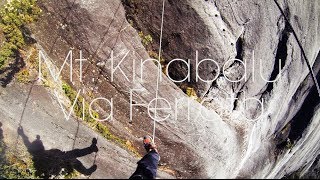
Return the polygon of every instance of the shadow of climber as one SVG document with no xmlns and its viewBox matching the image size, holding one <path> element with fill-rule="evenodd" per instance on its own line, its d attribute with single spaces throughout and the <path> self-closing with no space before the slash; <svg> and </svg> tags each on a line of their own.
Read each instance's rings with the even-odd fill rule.
<svg viewBox="0 0 320 180">
<path fill-rule="evenodd" d="M 47 179 L 50 178 L 55 177 L 62 174 L 62 172 L 65 174 L 70 174 L 75 170 L 82 174 L 86 175 L 90 175 L 96 171 L 97 167 L 98 166 L 94 165 L 88 169 L 76 158 L 82 157 L 90 154 L 94 152 L 98 152 L 97 139 L 93 137 L 92 143 L 89 147 L 82 149 L 76 149 L 69 151 L 64 152 L 58 149 L 54 149 L 46 150 L 43 144 L 39 135 L 38 134 L 33 142 L 30 142 L 28 137 L 25 135 L 22 127 L 18 127 L 18 134 L 22 137 L 24 144 L 27 148 L 29 152 L 32 156 L 32 159 L 34 163 L 34 167 L 36 171 L 36 176 Z"/>
</svg>

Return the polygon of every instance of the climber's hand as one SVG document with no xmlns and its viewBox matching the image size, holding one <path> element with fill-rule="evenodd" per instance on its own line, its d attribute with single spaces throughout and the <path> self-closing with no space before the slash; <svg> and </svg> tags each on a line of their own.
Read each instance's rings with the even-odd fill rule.
<svg viewBox="0 0 320 180">
<path fill-rule="evenodd" d="M 19 135 L 24 134 L 24 131 L 22 126 L 19 126 L 17 131 Z"/>
</svg>

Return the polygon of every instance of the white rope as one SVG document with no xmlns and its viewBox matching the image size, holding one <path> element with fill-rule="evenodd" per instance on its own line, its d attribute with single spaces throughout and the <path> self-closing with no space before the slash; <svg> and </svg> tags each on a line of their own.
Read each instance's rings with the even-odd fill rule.
<svg viewBox="0 0 320 180">
<path fill-rule="evenodd" d="M 160 39 L 158 61 L 158 72 L 157 76 L 156 91 L 155 109 L 155 118 L 157 118 L 157 106 L 158 100 L 157 102 L 158 97 L 159 85 L 160 78 L 162 74 L 161 73 L 161 62 L 160 64 L 161 60 L 162 41 L 163 29 L 164 16 L 165 4 L 165 0 L 163 0 L 162 14 L 161 25 Z M 154 143 L 155 136 L 156 124 L 156 120 L 154 120 L 153 129 L 153 136 L 152 140 Z"/>
</svg>

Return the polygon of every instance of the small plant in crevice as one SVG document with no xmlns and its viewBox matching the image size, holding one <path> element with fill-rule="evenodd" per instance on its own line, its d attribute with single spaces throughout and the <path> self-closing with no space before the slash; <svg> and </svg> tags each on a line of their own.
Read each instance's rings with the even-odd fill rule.
<svg viewBox="0 0 320 180">
<path fill-rule="evenodd" d="M 291 150 L 294 146 L 294 144 L 288 137 L 287 141 L 286 148 Z"/>
<path fill-rule="evenodd" d="M 149 56 L 154 59 L 159 60 L 159 54 L 157 52 L 150 50 L 152 51 L 148 51 Z M 161 55 L 160 62 L 162 66 L 163 69 L 164 67 L 164 65 L 163 65 L 165 62 L 165 60 Z"/>
<path fill-rule="evenodd" d="M 30 74 L 28 69 L 25 68 L 23 69 L 19 72 L 17 74 L 17 81 L 21 83 L 29 83 L 30 81 Z"/>
<path fill-rule="evenodd" d="M 195 88 L 185 83 L 183 84 L 182 84 L 178 87 L 181 89 L 182 89 L 185 94 L 191 98 L 199 102 L 201 102 L 202 101 L 200 97 L 198 96 Z"/>
<path fill-rule="evenodd" d="M 63 83 L 62 87 L 63 93 L 67 96 L 71 103 L 77 101 L 74 107 L 74 113 L 78 118 L 83 119 L 85 123 L 86 123 L 97 132 L 106 139 L 116 143 L 122 147 L 127 149 L 133 153 L 138 157 L 140 157 L 140 155 L 138 152 L 129 141 L 121 138 L 113 134 L 110 130 L 106 125 L 96 121 L 93 117 L 97 119 L 99 118 L 99 113 L 95 111 L 91 111 L 92 115 L 93 116 L 90 115 L 89 110 L 89 104 L 86 102 L 84 102 L 84 107 L 83 105 L 83 101 L 85 101 L 84 97 L 81 96 L 80 95 L 76 101 L 77 93 L 69 84 L 65 83 Z"/>
<path fill-rule="evenodd" d="M 138 34 L 141 39 L 142 44 L 146 47 L 147 46 L 153 42 L 153 39 L 151 35 L 150 34 L 146 35 L 145 35 L 141 30 Z"/>
<path fill-rule="evenodd" d="M 166 51 L 169 46 L 170 39 L 167 39 L 170 37 L 163 37 L 163 43 L 161 46 L 161 57 L 159 57 L 159 47 L 158 42 L 159 36 L 158 31 L 156 31 L 152 28 L 143 26 L 144 23 L 138 19 L 144 11 L 142 7 L 144 1 L 140 0 L 122 0 L 122 3 L 126 11 L 126 18 L 129 24 L 134 28 L 135 28 L 140 38 L 141 42 L 148 54 L 150 58 L 160 61 L 162 73 L 166 75 L 168 74 L 167 69 L 170 57 L 167 53 L 163 53 L 162 51 Z M 192 85 L 188 85 L 191 87 L 185 88 L 181 88 L 185 94 L 199 102 L 202 102 L 201 98 L 197 95 L 196 90 Z M 172 33 L 173 37 L 181 40 L 181 33 Z M 241 52 L 243 41 L 240 40 L 238 44 Z M 157 67 L 159 62 L 153 61 Z M 175 84 L 180 87 L 180 82 Z"/>
<path fill-rule="evenodd" d="M 161 58 L 159 58 L 159 54 L 156 52 L 152 50 L 150 51 L 148 51 L 148 53 L 150 57 L 151 58 L 152 58 L 159 61 L 160 59 L 160 63 L 161 67 L 163 73 L 166 74 L 166 63 L 165 59 L 161 56 Z M 158 62 L 154 62 L 156 66 L 158 66 Z"/>
<path fill-rule="evenodd" d="M 166 62 L 164 58 L 163 57 L 162 55 L 159 59 L 159 54 L 155 51 L 154 50 L 150 50 L 151 48 L 150 46 L 153 41 L 153 39 L 151 35 L 149 34 L 150 35 L 146 35 L 141 31 L 140 30 L 138 34 L 141 39 L 141 41 L 143 45 L 147 51 L 149 56 L 154 59 L 160 61 L 161 67 L 163 73 L 166 74 Z M 156 62 L 154 62 L 157 67 L 158 65 L 158 63 Z"/>
<path fill-rule="evenodd" d="M 16 80 L 20 83 L 26 84 L 31 82 L 38 78 L 39 63 L 38 52 L 36 47 L 35 45 L 31 45 L 20 51 L 21 58 L 22 57 L 25 61 L 25 66 L 21 69 L 17 73 L 15 76 Z M 45 87 L 49 87 L 53 85 L 49 81 L 45 80 L 48 76 L 49 74 L 48 69 L 44 66 L 46 65 L 42 63 L 41 65 L 41 69 L 43 80 L 42 82 Z"/>
</svg>

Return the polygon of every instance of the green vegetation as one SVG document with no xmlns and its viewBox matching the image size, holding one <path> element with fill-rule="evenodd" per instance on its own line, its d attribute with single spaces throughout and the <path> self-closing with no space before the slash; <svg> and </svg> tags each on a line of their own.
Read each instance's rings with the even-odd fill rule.
<svg viewBox="0 0 320 180">
<path fill-rule="evenodd" d="M 7 179 L 36 179 L 43 178 L 38 175 L 37 176 L 37 171 L 34 165 L 32 158 L 28 156 L 30 155 L 21 155 L 17 156 L 12 153 L 8 153 L 4 158 L 2 162 L 0 162 L 0 179 L 4 178 Z M 61 179 L 70 179 L 74 178 L 79 177 L 80 173 L 75 170 L 72 169 L 72 171 L 68 170 L 61 171 L 59 175 L 55 176 L 54 178 Z M 40 167 L 47 170 L 45 171 L 48 171 L 45 166 L 46 166 L 48 162 L 42 162 L 43 166 Z"/>
<path fill-rule="evenodd" d="M 156 51 L 148 51 L 149 56 L 154 59 L 157 60 L 161 59 L 160 60 L 160 63 L 162 70 L 163 73 L 166 74 L 166 67 L 164 57 L 163 59 L 162 55 L 160 59 L 158 53 L 154 52 Z M 158 63 L 156 62 L 154 62 L 157 67 L 158 65 Z"/>
<path fill-rule="evenodd" d="M 20 54 L 20 50 L 28 43 L 26 39 L 27 34 L 27 30 L 26 25 L 35 21 L 38 17 L 41 11 L 39 7 L 36 4 L 36 0 L 11 0 L 7 1 L 5 5 L 1 6 L 0 13 L 0 69 L 4 66 L 10 63 Z M 29 155 L 24 155 L 18 156 L 11 152 L 9 148 L 6 148 L 5 144 L 1 140 L 0 145 L 0 179 L 4 178 L 9 179 L 32 179 L 36 178 L 35 174 L 35 170 L 32 159 Z M 29 81 L 29 71 L 25 69 L 18 74 L 18 81 L 24 82 Z"/>
<path fill-rule="evenodd" d="M 293 144 L 292 142 L 289 138 L 287 139 L 286 148 L 291 150 L 294 146 L 294 142 Z"/>
<path fill-rule="evenodd" d="M 195 92 L 194 88 L 190 87 L 187 87 L 186 90 L 186 94 L 190 97 L 197 97 L 196 90 Z"/>
<path fill-rule="evenodd" d="M 16 156 L 17 152 L 13 153 L 6 151 L 4 142 L 0 140 L 0 179 L 4 178 L 7 179 L 38 179 L 34 165 L 32 159 L 29 154 L 23 154 Z M 135 149 L 130 142 L 122 139 L 112 134 L 108 128 L 108 127 L 96 121 L 90 116 L 89 111 L 89 104 L 85 103 L 84 115 L 84 119 L 87 124 L 92 127 L 95 131 L 99 133 L 105 138 L 118 144 L 122 147 L 127 149 L 134 153 L 135 155 L 140 157 L 140 155 Z M 70 85 L 64 83 L 62 88 L 65 94 L 70 100 L 72 103 L 75 100 L 77 93 Z M 83 118 L 82 113 L 83 109 L 82 105 L 84 98 L 80 96 L 74 108 L 74 112 L 78 118 Z M 78 177 L 80 175 L 77 171 L 73 170 L 72 172 L 66 171 L 62 171 L 60 175 L 55 177 L 56 178 L 70 179 Z M 96 112 L 92 113 L 95 118 L 99 118 L 99 114 Z"/>
<path fill-rule="evenodd" d="M 2 134 L 1 133 L 0 144 L 0 179 L 32 179 L 36 178 L 35 173 L 36 172 L 33 163 L 32 159 L 29 154 L 21 154 L 17 157 L 10 148 L 5 144 Z"/>
<path fill-rule="evenodd" d="M 95 123 L 96 121 L 90 116 L 89 109 L 89 105 L 86 101 L 83 110 L 83 104 L 84 98 L 81 96 L 79 96 L 73 110 L 76 116 L 82 119 L 86 122 L 91 123 Z M 77 94 L 77 93 L 69 84 L 63 83 L 62 87 L 63 91 L 72 103 L 76 100 Z M 95 118 L 99 118 L 99 114 L 96 112 L 92 112 L 92 113 Z"/>
<path fill-rule="evenodd" d="M 10 179 L 34 179 L 36 178 L 35 173 L 35 169 L 33 165 L 33 163 L 30 157 L 18 157 L 12 154 L 8 153 L 8 154 L 2 157 L 2 161 L 0 165 L 0 180 L 1 178 Z"/>
<path fill-rule="evenodd" d="M 167 74 L 166 69 L 168 62 L 162 57 L 164 57 L 162 54 L 160 59 L 159 54 L 152 48 L 156 47 L 154 43 L 154 47 L 149 45 L 153 43 L 153 39 L 150 34 L 146 35 L 147 33 L 145 32 L 152 33 L 152 30 L 149 28 L 141 28 L 141 24 L 137 23 L 137 18 L 139 18 L 138 14 L 142 13 L 139 5 L 140 5 L 141 0 L 122 0 L 123 4 L 125 5 L 126 11 L 126 17 L 128 22 L 132 27 L 136 29 L 141 40 L 142 45 L 143 45 L 148 52 L 149 56 L 154 59 L 159 60 L 162 67 L 162 71 L 166 76 Z M 184 85 L 183 84 L 183 88 L 181 84 L 180 87 L 184 92 L 187 95 L 193 99 L 194 99 L 199 102 L 202 102 L 201 98 L 197 96 L 196 90 L 192 87 L 188 87 Z M 157 61 L 156 63 L 155 61 L 155 65 L 158 65 Z M 164 56 L 168 58 L 166 55 Z"/>
<path fill-rule="evenodd" d="M 190 97 L 194 99 L 199 102 L 201 102 L 201 98 L 199 97 L 198 96 L 195 89 L 191 87 L 187 87 L 186 90 L 186 94 Z"/>
<path fill-rule="evenodd" d="M 18 82 L 23 83 L 29 83 L 30 81 L 30 74 L 28 69 L 26 68 L 22 70 L 17 74 L 17 78 Z"/>
<path fill-rule="evenodd" d="M 63 179 L 75 179 L 80 176 L 80 173 L 75 170 L 71 171 L 73 172 L 68 173 L 62 172 Z"/>
<path fill-rule="evenodd" d="M 23 50 L 20 51 L 20 56 L 26 59 L 25 66 L 15 75 L 16 79 L 19 83 L 23 83 L 26 84 L 31 82 L 35 79 L 38 74 L 39 65 L 38 52 L 35 46 L 36 45 L 31 45 L 29 46 L 28 46 Z M 45 78 L 47 78 L 49 73 L 44 64 L 41 65 L 42 76 Z M 45 87 L 50 87 L 49 81 L 44 81 L 42 82 Z"/>
<path fill-rule="evenodd" d="M 19 49 L 21 49 L 26 43 L 24 31 L 26 25 L 33 22 L 37 20 L 42 10 L 36 4 L 37 0 L 10 0 L 0 11 L 0 28 L 4 36 L 4 41 L 1 45 L 0 52 L 0 68 L 2 67 L 11 60 L 18 54 Z"/>
<path fill-rule="evenodd" d="M 79 96 L 73 110 L 74 110 L 74 113 L 77 117 L 82 119 L 91 127 L 97 132 L 102 135 L 106 139 L 116 143 L 122 147 L 127 149 L 132 152 L 137 156 L 140 157 L 140 155 L 137 151 L 132 145 L 129 141 L 122 139 L 111 133 L 108 127 L 105 125 L 96 121 L 94 118 L 92 118 L 89 112 L 89 105 L 86 101 L 84 104 L 84 108 L 83 105 L 84 98 L 81 96 Z M 62 88 L 65 94 L 72 103 L 76 100 L 77 94 L 77 93 L 69 84 L 65 83 L 63 83 Z M 99 115 L 97 112 L 93 111 L 92 110 L 92 114 L 95 118 L 99 119 Z"/>
<path fill-rule="evenodd" d="M 159 54 L 157 52 L 153 51 L 148 51 L 149 56 L 154 59 L 159 60 Z M 160 61 L 161 64 L 163 65 L 165 63 L 165 59 L 161 56 Z"/>
<path fill-rule="evenodd" d="M 188 86 L 188 84 L 182 84 L 178 87 L 180 87 L 180 89 L 182 89 L 186 95 L 195 100 L 199 102 L 203 102 L 202 101 L 200 97 L 199 98 L 196 92 L 195 88 Z"/>
<path fill-rule="evenodd" d="M 146 47 L 147 46 L 152 43 L 153 39 L 151 35 L 150 34 L 148 35 L 143 35 L 145 34 L 141 31 L 137 34 L 140 36 L 142 44 Z"/>
</svg>

